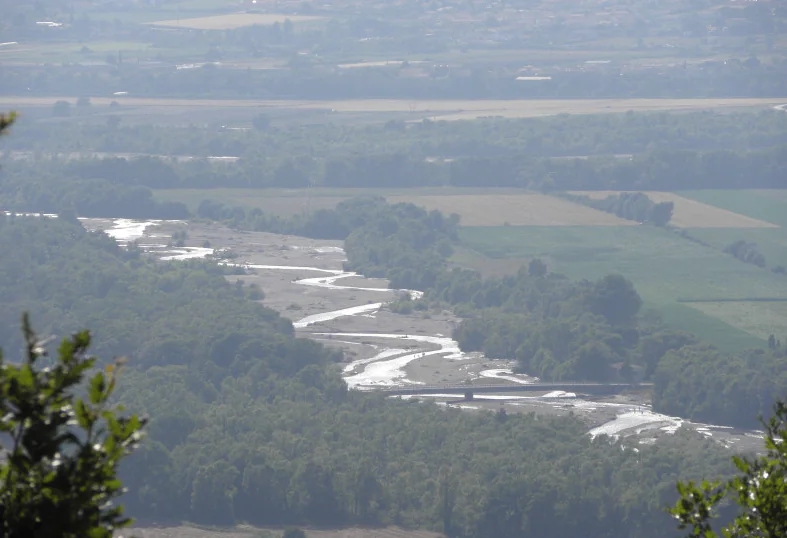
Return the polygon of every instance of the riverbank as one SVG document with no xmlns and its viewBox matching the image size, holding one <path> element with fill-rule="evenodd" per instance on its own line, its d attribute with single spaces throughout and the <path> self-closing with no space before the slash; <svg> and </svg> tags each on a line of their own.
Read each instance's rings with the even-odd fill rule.
<svg viewBox="0 0 787 538">
<path fill-rule="evenodd" d="M 298 334 L 342 350 L 345 358 L 341 372 L 351 389 L 363 390 L 404 385 L 479 385 L 535 382 L 536 378 L 512 373 L 512 362 L 487 359 L 480 353 L 463 353 L 449 336 L 460 320 L 448 311 L 415 312 L 408 315 L 394 314 L 385 305 L 407 291 L 388 290 L 385 279 L 369 279 L 343 271 L 345 257 L 341 241 L 318 240 L 260 232 L 240 232 L 217 224 L 191 223 L 176 221 L 143 223 L 121 220 L 96 222 L 90 218 L 84 223 L 88 227 L 101 225 L 120 242 L 136 241 L 161 260 L 173 260 L 173 248 L 160 246 L 174 233 L 186 233 L 183 249 L 191 258 L 213 250 L 232 254 L 228 263 L 244 266 L 246 274 L 227 276 L 228 280 L 257 285 L 265 292 L 264 303 L 292 320 Z M 411 398 L 459 407 L 471 411 L 483 410 L 556 415 L 573 414 L 586 422 L 590 436 L 606 435 L 627 438 L 636 443 L 649 444 L 666 435 L 674 435 L 681 427 L 740 452 L 761 449 L 759 432 L 746 432 L 720 426 L 692 423 L 685 419 L 651 412 L 648 393 L 634 392 L 608 397 L 588 398 L 569 393 L 489 394 L 470 402 L 463 402 L 463 393 L 450 393 Z"/>
</svg>

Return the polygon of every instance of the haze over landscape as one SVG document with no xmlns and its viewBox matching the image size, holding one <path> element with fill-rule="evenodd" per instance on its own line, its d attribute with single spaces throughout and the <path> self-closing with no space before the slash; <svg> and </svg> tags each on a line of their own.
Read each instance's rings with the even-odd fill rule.
<svg viewBox="0 0 787 538">
<path fill-rule="evenodd" d="M 684 535 L 665 508 L 675 505 L 677 480 L 727 479 L 737 471 L 730 457 L 763 455 L 768 434 L 760 424 L 787 395 L 787 4 L 777 0 L 491 0 L 305 1 L 297 0 L 0 0 L 0 110 L 18 114 L 0 143 L 0 345 L 9 361 L 25 346 L 19 320 L 28 311 L 38 334 L 61 338 L 88 327 L 99 367 L 127 357 L 111 401 L 150 419 L 141 446 L 120 465 L 124 504 L 139 537 L 394 538 L 652 538 Z M 735 514 L 723 506 L 719 519 L 727 524 Z"/>
</svg>

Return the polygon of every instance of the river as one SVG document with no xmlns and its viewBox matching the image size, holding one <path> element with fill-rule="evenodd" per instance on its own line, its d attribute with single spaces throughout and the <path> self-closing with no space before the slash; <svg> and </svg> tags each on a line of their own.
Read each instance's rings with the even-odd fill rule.
<svg viewBox="0 0 787 538">
<path fill-rule="evenodd" d="M 384 314 L 386 304 L 405 294 L 415 299 L 422 297 L 422 292 L 415 290 L 399 290 L 354 284 L 372 282 L 359 274 L 343 270 L 344 252 L 339 245 L 325 245 L 301 238 L 247 233 L 245 238 L 236 238 L 235 249 L 247 244 L 250 248 L 237 259 L 220 263 L 242 267 L 251 272 L 276 275 L 297 273 L 313 273 L 320 276 L 289 279 L 288 284 L 308 295 L 313 290 L 321 290 L 338 299 L 353 301 L 359 293 L 380 298 L 351 306 L 312 313 L 293 321 L 293 326 L 304 336 L 349 349 L 365 347 L 374 350 L 370 355 L 356 358 L 343 367 L 343 376 L 349 388 L 357 390 L 373 390 L 377 388 L 424 384 L 412 367 L 438 358 L 458 372 L 466 371 L 464 381 L 472 384 L 489 382 L 532 383 L 538 379 L 514 373 L 511 368 L 489 367 L 491 362 L 480 354 L 463 352 L 456 341 L 442 334 L 415 334 L 369 330 L 364 331 L 318 330 L 330 322 L 368 318 L 366 328 L 378 329 L 376 316 Z M 486 395 L 477 402 L 452 404 L 465 409 L 491 409 L 504 405 L 506 409 L 564 414 L 570 412 L 592 418 L 589 436 L 634 437 L 642 444 L 654 443 L 660 436 L 673 434 L 682 427 L 689 428 L 728 447 L 744 448 L 761 446 L 761 431 L 738 431 L 728 427 L 696 423 L 654 412 L 644 402 L 617 398 L 591 399 L 559 391 L 534 396 Z M 136 221 L 128 219 L 84 219 L 83 224 L 89 229 L 102 228 L 122 246 L 134 241 L 161 260 L 171 261 L 205 257 L 214 254 L 214 247 L 168 247 L 160 242 L 166 236 L 153 233 L 166 226 L 187 226 L 190 234 L 196 225 L 175 221 Z M 447 393 L 416 398 L 446 404 L 463 398 L 463 394 Z M 250 259 L 255 257 L 278 263 L 258 263 Z M 274 244 L 258 242 L 258 237 L 263 236 Z M 479 366 L 471 375 L 468 364 Z M 292 311 L 281 311 L 284 316 L 292 317 Z M 278 240 L 281 244 L 276 248 L 271 248 Z M 310 260 L 314 265 L 299 263 Z M 342 284 L 351 278 L 353 284 Z"/>
</svg>

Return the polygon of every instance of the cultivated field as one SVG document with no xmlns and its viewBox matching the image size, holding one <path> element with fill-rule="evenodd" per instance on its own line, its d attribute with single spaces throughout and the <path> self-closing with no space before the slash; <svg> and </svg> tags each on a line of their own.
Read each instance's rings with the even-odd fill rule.
<svg viewBox="0 0 787 538">
<path fill-rule="evenodd" d="M 155 26 L 207 30 L 218 30 L 231 29 L 255 25 L 271 25 L 277 23 L 284 23 L 287 19 L 294 23 L 321 20 L 323 17 L 298 15 L 276 14 L 241 13 L 194 18 L 166 20 L 148 23 Z"/>
<path fill-rule="evenodd" d="M 723 302 L 705 302 L 685 303 L 690 307 L 710 316 L 721 320 L 728 324 L 744 330 L 762 339 L 766 339 L 772 334 L 781 339 L 787 338 L 787 302 L 778 301 L 778 302 L 727 301 Z"/>
<path fill-rule="evenodd" d="M 688 230 L 691 236 L 695 237 L 717 249 L 722 250 L 734 241 L 743 240 L 757 244 L 757 248 L 764 254 L 769 269 L 779 266 L 787 267 L 787 214 L 787 191 L 777 190 L 703 190 L 701 191 L 683 191 L 679 194 L 685 197 L 732 211 L 738 214 L 775 224 L 780 227 L 762 228 L 716 229 L 710 228 L 701 229 L 697 228 Z"/>
<path fill-rule="evenodd" d="M 390 203 L 408 202 L 425 207 L 430 210 L 435 209 L 447 214 L 455 213 L 461 216 L 461 225 L 471 227 L 502 226 L 507 224 L 513 226 L 629 226 L 637 223 L 621 219 L 613 215 L 547 195 L 528 193 L 529 194 L 457 195 L 448 196 L 430 195 L 391 196 L 387 198 Z"/>
<path fill-rule="evenodd" d="M 635 226 L 634 222 L 622 219 L 610 214 L 554 197 L 517 190 L 493 189 L 427 188 L 417 189 L 315 189 L 311 192 L 305 189 L 289 190 L 218 189 L 209 191 L 197 189 L 179 190 L 159 190 L 155 192 L 156 199 L 183 202 L 193 209 L 206 198 L 226 204 L 260 208 L 265 212 L 285 216 L 300 214 L 308 210 L 333 209 L 342 201 L 357 196 L 383 196 L 391 203 L 412 203 L 430 210 L 436 209 L 446 214 L 457 213 L 463 226 L 595 226 Z M 482 194 L 485 190 L 495 194 Z"/>
<path fill-rule="evenodd" d="M 552 270 L 576 279 L 587 278 L 595 279 L 610 273 L 620 273 L 632 280 L 649 308 L 658 309 L 668 324 L 694 332 L 711 342 L 729 349 L 739 349 L 761 344 L 760 335 L 772 330 L 770 314 L 764 307 L 756 305 L 748 319 L 733 319 L 721 311 L 730 308 L 728 304 L 714 309 L 678 302 L 688 300 L 761 299 L 774 298 L 787 299 L 787 277 L 737 260 L 718 249 L 704 246 L 666 230 L 648 226 L 608 227 L 472 227 L 461 230 L 461 238 L 466 250 L 457 252 L 456 262 L 462 265 L 479 268 L 489 274 L 511 272 L 534 257 L 544 258 Z M 744 229 L 750 231 L 774 232 L 779 229 Z M 736 234 L 730 234 L 728 244 L 739 238 Z"/>
<path fill-rule="evenodd" d="M 787 190 L 761 190 L 757 189 L 741 190 L 708 189 L 706 190 L 680 191 L 680 196 L 711 205 L 753 218 L 769 222 L 787 228 Z"/>
<path fill-rule="evenodd" d="M 707 204 L 673 193 L 668 192 L 646 191 L 647 196 L 656 203 L 667 202 L 674 202 L 674 211 L 670 224 L 683 228 L 774 228 L 779 226 L 775 224 L 733 212 L 729 210 Z M 605 198 L 610 195 L 619 194 L 624 191 L 574 191 L 573 194 L 584 195 L 597 199 Z"/>
<path fill-rule="evenodd" d="M 565 113 L 580 114 L 621 113 L 630 110 L 639 111 L 765 108 L 787 102 L 787 98 L 774 99 L 671 99 L 571 100 L 416 100 L 398 99 L 316 100 L 235 100 L 125 97 L 115 96 L 92 97 L 93 105 L 105 106 L 115 101 L 123 107 L 135 108 L 136 113 L 147 113 L 151 115 L 170 114 L 175 112 L 194 111 L 203 114 L 207 108 L 218 113 L 233 110 L 248 114 L 262 110 L 320 111 L 336 114 L 405 114 L 411 121 L 426 118 L 445 120 L 472 119 L 483 117 L 536 117 Z M 74 104 L 77 100 L 72 96 L 33 97 L 29 96 L 2 96 L 0 100 L 1 107 L 50 107 L 61 98 Z M 0 53 L 0 64 L 3 57 Z"/>
<path fill-rule="evenodd" d="M 768 268 L 773 268 L 779 266 L 787 267 L 787 235 L 782 228 L 756 228 L 734 229 L 708 228 L 704 229 L 694 229 L 688 230 L 689 235 L 700 240 L 718 250 L 722 250 L 735 241 L 742 240 L 756 244 L 758 249 L 765 257 Z"/>
</svg>

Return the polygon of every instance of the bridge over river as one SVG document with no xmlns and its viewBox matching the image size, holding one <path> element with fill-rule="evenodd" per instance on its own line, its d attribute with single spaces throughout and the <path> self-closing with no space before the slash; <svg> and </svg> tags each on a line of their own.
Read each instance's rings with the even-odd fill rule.
<svg viewBox="0 0 787 538">
<path fill-rule="evenodd" d="M 388 387 L 374 390 L 391 396 L 398 395 L 458 394 L 464 395 L 465 400 L 473 400 L 476 394 L 494 394 L 510 392 L 553 392 L 558 391 L 589 395 L 606 395 L 615 394 L 628 390 L 648 389 L 652 388 L 652 383 L 640 383 L 636 384 L 624 383 L 599 383 L 565 382 L 561 383 L 504 384 L 492 385 L 416 385 L 390 388 Z"/>
</svg>

